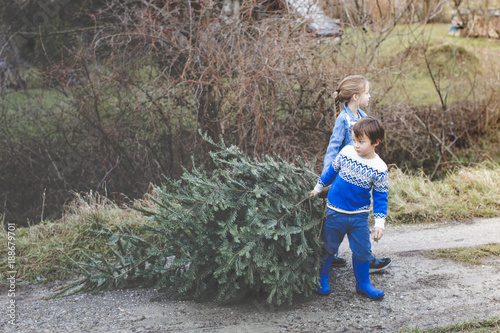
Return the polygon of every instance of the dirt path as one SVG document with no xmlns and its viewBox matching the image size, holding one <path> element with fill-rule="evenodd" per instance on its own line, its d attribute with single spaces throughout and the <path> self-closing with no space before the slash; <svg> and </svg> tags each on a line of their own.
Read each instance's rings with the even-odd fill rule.
<svg viewBox="0 0 500 333">
<path fill-rule="evenodd" d="M 383 239 L 373 247 L 377 256 L 391 256 L 394 264 L 383 273 L 371 275 L 372 283 L 387 293 L 381 301 L 372 301 L 355 293 L 350 260 L 347 267 L 333 270 L 333 294 L 327 297 L 316 295 L 297 301 L 293 306 L 272 306 L 261 300 L 250 299 L 237 305 L 221 306 L 212 302 L 168 301 L 150 302 L 149 298 L 157 295 L 153 289 L 137 289 L 105 292 L 95 295 L 81 294 L 48 301 L 42 300 L 59 284 L 50 282 L 44 285 L 17 286 L 16 295 L 17 326 L 8 325 L 6 310 L 9 299 L 4 285 L 0 295 L 2 306 L 0 332 L 232 332 L 395 332 L 404 327 L 415 327 L 428 328 L 477 319 L 500 316 L 500 258 L 492 258 L 485 260 L 483 265 L 473 266 L 456 263 L 449 260 L 432 260 L 425 257 L 422 251 L 440 248 L 465 247 L 500 242 L 500 219 L 475 219 L 468 222 L 388 227 Z M 340 255 L 349 260 L 350 252 L 345 241 Z"/>
</svg>

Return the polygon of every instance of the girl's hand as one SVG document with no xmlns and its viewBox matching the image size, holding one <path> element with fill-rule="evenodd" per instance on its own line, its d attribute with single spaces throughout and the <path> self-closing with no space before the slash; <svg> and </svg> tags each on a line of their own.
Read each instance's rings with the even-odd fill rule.
<svg viewBox="0 0 500 333">
<path fill-rule="evenodd" d="M 309 192 L 309 196 L 311 197 L 315 197 L 319 195 L 321 193 L 314 191 L 316 190 L 313 190 Z"/>
<path fill-rule="evenodd" d="M 385 229 L 379 228 L 375 228 L 374 233 L 374 241 L 377 242 L 381 239 L 383 235 L 383 230 Z"/>
</svg>

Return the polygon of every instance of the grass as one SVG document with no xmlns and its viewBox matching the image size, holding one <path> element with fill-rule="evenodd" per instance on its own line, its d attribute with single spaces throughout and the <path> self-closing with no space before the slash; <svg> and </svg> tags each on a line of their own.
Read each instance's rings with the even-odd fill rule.
<svg viewBox="0 0 500 333">
<path fill-rule="evenodd" d="M 451 259 L 458 262 L 475 265 L 479 265 L 482 264 L 481 259 L 491 256 L 500 256 L 500 244 L 490 244 L 469 248 L 462 248 L 442 249 L 438 249 L 426 252 L 427 255 L 433 259 L 441 259 L 439 258 Z"/>
<path fill-rule="evenodd" d="M 495 318 L 486 319 L 464 323 L 456 324 L 445 327 L 441 327 L 430 329 L 425 330 L 418 328 L 406 328 L 399 331 L 399 333 L 492 333 L 496 333 L 500 332 L 500 317 L 493 317 Z"/>
<path fill-rule="evenodd" d="M 37 225 L 26 228 L 20 228 L 15 231 L 16 260 L 17 278 L 21 281 L 30 282 L 40 280 L 54 280 L 66 278 L 72 274 L 73 262 L 70 258 L 77 261 L 84 259 L 86 253 L 96 252 L 104 256 L 111 255 L 111 248 L 108 243 L 109 237 L 106 231 L 117 233 L 125 229 L 130 230 L 135 234 L 141 233 L 142 238 L 155 238 L 150 234 L 145 234 L 141 227 L 146 221 L 145 216 L 133 209 L 120 207 L 100 195 L 91 193 L 87 195 L 76 194 L 73 202 L 67 206 L 66 212 L 62 220 L 52 221 L 44 221 Z M 5 246 L 1 251 L 0 266 L 7 267 L 7 257 Z M 2 229 L 0 233 L 0 240 L 3 244 L 7 244 L 7 232 Z M 0 280 L 5 279 L 6 268 L 0 274 Z"/>
<path fill-rule="evenodd" d="M 414 40 L 415 36 L 421 36 L 423 40 L 427 41 L 431 46 L 451 44 L 467 48 L 471 51 L 477 49 L 487 49 L 493 51 L 500 52 L 500 45 L 497 40 L 486 38 L 467 38 L 448 35 L 449 24 L 445 23 L 432 23 L 434 24 L 420 25 L 398 25 L 397 30 L 399 43 L 386 43 L 382 49 L 382 53 L 389 54 L 407 47 L 411 45 Z"/>
<path fill-rule="evenodd" d="M 500 165 L 486 162 L 475 167 L 459 169 L 448 174 L 442 181 L 430 181 L 428 177 L 422 174 L 416 175 L 405 173 L 398 169 L 390 170 L 390 189 L 388 221 L 392 223 L 413 223 L 435 221 L 446 219 L 458 220 L 473 217 L 491 217 L 500 215 Z"/>
<path fill-rule="evenodd" d="M 60 92 L 55 89 L 46 89 L 39 88 L 35 89 L 29 89 L 27 96 L 24 91 L 13 91 L 4 94 L 1 99 L 7 110 L 22 110 L 35 108 L 41 111 L 44 110 L 50 110 L 54 108 L 60 108 L 68 105 L 67 98 Z"/>
<path fill-rule="evenodd" d="M 375 68 L 385 68 L 384 75 L 371 78 L 374 90 L 372 94 L 379 101 L 381 108 L 385 105 L 401 103 L 416 106 L 439 105 L 439 97 L 429 75 L 423 56 L 423 47 L 427 48 L 426 54 L 433 74 L 439 82 L 442 92 L 444 92 L 451 79 L 451 87 L 449 91 L 448 102 L 455 102 L 463 100 L 479 99 L 486 96 L 493 91 L 497 90 L 498 81 L 493 73 L 500 71 L 500 45 L 498 41 L 486 38 L 468 38 L 448 36 L 449 24 L 438 24 L 424 25 L 400 25 L 395 29 L 394 34 L 380 45 L 379 53 L 374 64 Z M 474 95 L 469 91 L 474 88 Z M 350 34 L 347 28 L 345 33 Z"/>
</svg>

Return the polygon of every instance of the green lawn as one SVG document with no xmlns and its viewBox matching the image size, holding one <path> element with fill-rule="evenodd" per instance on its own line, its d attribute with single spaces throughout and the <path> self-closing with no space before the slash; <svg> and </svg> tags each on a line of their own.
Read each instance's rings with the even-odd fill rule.
<svg viewBox="0 0 500 333">
<path fill-rule="evenodd" d="M 399 25 L 379 43 L 373 62 L 367 63 L 374 49 L 375 41 L 379 37 L 372 31 L 365 32 L 358 29 L 354 30 L 346 27 L 343 42 L 339 47 L 337 61 L 342 62 L 351 61 L 359 63 L 360 72 L 366 72 L 373 85 L 372 95 L 382 107 L 388 104 L 400 104 L 417 106 L 440 105 L 440 98 L 432 81 L 430 71 L 434 77 L 443 96 L 447 93 L 447 102 L 470 101 L 485 98 L 499 89 L 496 73 L 500 72 L 500 41 L 486 38 L 465 38 L 448 35 L 449 25 L 444 23 L 421 25 Z M 429 64 L 430 72 L 426 65 L 425 58 Z"/>
</svg>

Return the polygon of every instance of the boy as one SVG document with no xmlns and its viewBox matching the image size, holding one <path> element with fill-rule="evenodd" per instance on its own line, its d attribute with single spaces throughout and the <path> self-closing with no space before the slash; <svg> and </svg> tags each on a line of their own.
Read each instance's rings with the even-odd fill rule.
<svg viewBox="0 0 500 333">
<path fill-rule="evenodd" d="M 328 212 L 324 227 L 324 251 L 320 271 L 320 284 L 317 289 L 320 294 L 329 294 L 331 290 L 328 282 L 330 266 L 336 250 L 347 233 L 352 254 L 353 269 L 356 280 L 356 291 L 374 299 L 384 297 L 384 292 L 373 287 L 369 278 L 369 261 L 371 257 L 371 246 L 368 220 L 372 195 L 375 220 L 374 239 L 379 240 L 382 236 L 387 213 L 388 197 L 388 173 L 387 166 L 375 152 L 375 148 L 380 144 L 384 137 L 386 131 L 380 121 L 372 117 L 366 117 L 357 121 L 352 128 L 353 145 L 344 147 L 333 162 L 319 180 L 314 189 L 310 192 L 310 196 L 318 196 L 325 187 L 331 184 L 327 199 Z"/>
</svg>

